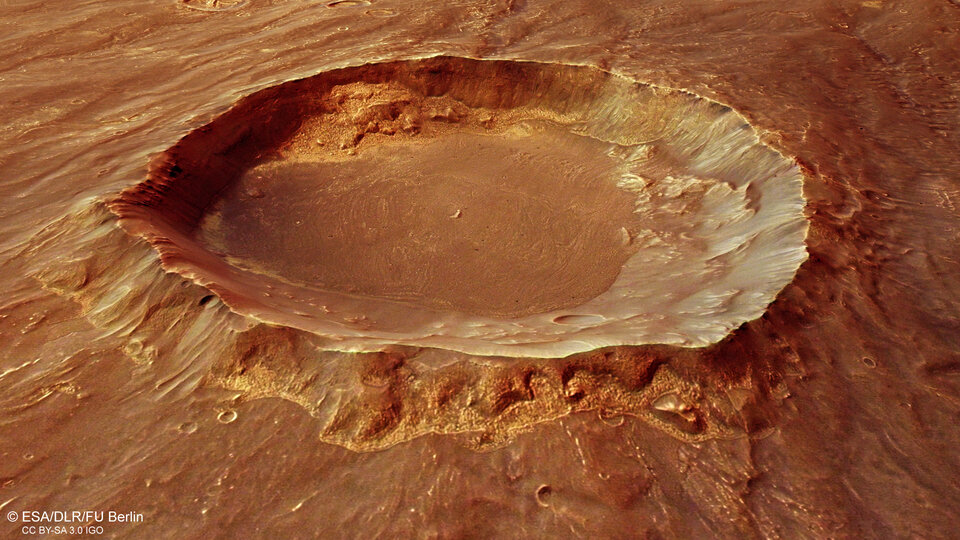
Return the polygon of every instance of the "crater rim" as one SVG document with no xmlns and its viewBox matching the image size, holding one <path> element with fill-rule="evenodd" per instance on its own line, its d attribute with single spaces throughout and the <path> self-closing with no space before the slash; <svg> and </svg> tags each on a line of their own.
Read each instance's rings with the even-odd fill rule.
<svg viewBox="0 0 960 540">
<path fill-rule="evenodd" d="M 397 344 L 443 348 L 479 355 L 530 356 L 562 356 L 613 345 L 669 344 L 696 348 L 716 343 L 741 324 L 759 317 L 806 259 L 805 239 L 809 224 L 804 214 L 803 175 L 795 161 L 759 140 L 750 123 L 730 107 L 685 91 L 637 81 L 598 68 L 568 64 L 437 56 L 419 59 L 383 62 L 336 69 L 262 89 L 243 98 L 211 122 L 189 133 L 152 162 L 148 179 L 124 191 L 108 205 L 128 233 L 145 238 L 159 253 L 162 265 L 212 290 L 234 311 L 269 323 L 294 327 L 328 337 L 331 350 L 373 351 Z M 788 197 L 780 212 L 792 211 L 786 220 L 759 228 L 754 239 L 776 228 L 787 228 L 791 243 L 778 245 L 775 238 L 764 238 L 782 251 L 784 259 L 760 271 L 767 287 L 760 292 L 744 286 L 725 298 L 731 305 L 707 306 L 685 322 L 678 319 L 717 295 L 717 291 L 693 290 L 672 300 L 672 312 L 658 312 L 655 297 L 642 310 L 600 309 L 590 301 L 517 318 L 500 319 L 426 309 L 411 311 L 396 308 L 389 298 L 365 310 L 365 299 L 346 292 L 326 304 L 315 294 L 300 296 L 301 290 L 280 275 L 264 281 L 264 275 L 234 266 L 197 241 L 196 233 L 209 209 L 241 174 L 262 163 L 301 132 L 305 94 L 328 91 L 358 82 L 387 85 L 398 80 L 421 91 L 425 98 L 449 95 L 449 91 L 469 92 L 468 84 L 443 77 L 516 82 L 519 73 L 521 84 L 535 78 L 536 84 L 521 89 L 528 99 L 542 99 L 566 83 L 566 96 L 593 89 L 592 108 L 558 97 L 554 105 L 570 118 L 587 125 L 587 132 L 616 148 L 645 146 L 656 154 L 662 137 L 645 142 L 638 132 L 629 140 L 608 129 L 611 122 L 625 123 L 615 110 L 599 121 L 604 99 L 617 101 L 636 91 L 656 113 L 678 124 L 670 126 L 692 137 L 690 116 L 675 116 L 688 107 L 700 115 L 713 114 L 710 124 L 719 134 L 741 142 L 771 164 L 777 172 L 766 180 L 777 184 Z M 744 214 L 765 212 L 751 208 L 747 192 L 760 176 L 740 183 L 721 174 L 705 174 L 702 163 L 675 176 L 661 172 L 653 179 L 658 189 L 679 190 L 675 199 L 693 198 L 693 192 L 729 203 L 743 198 Z M 253 129 L 241 120 L 267 102 L 272 120 Z M 197 185 L 196 166 L 221 166 L 218 175 L 205 175 L 206 185 Z M 728 251 L 704 250 L 711 260 L 751 249 L 742 245 Z M 634 188 L 640 198 L 650 179 L 637 173 Z M 480 96 L 468 105 L 479 110 L 489 97 Z M 741 296 L 753 296 L 757 301 L 746 307 L 737 302 Z M 225 151 L 233 158 L 247 150 L 243 160 L 220 159 Z M 395 318 L 404 320 L 400 328 L 388 323 Z M 737 139 L 734 127 L 749 133 Z M 636 103 L 621 101 L 621 106 L 636 108 Z M 230 128 L 240 128 L 240 134 L 229 135 Z M 635 151 L 627 161 L 639 161 Z M 651 121 L 644 129 L 657 131 Z M 737 260 L 740 270 L 749 263 Z M 703 218 L 721 218 L 707 212 Z M 509 101 L 511 96 L 494 96 Z"/>
</svg>

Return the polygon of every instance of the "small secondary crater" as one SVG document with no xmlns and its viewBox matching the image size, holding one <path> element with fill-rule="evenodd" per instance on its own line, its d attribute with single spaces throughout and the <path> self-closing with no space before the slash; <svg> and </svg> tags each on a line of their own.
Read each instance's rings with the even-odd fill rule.
<svg viewBox="0 0 960 540">
<path fill-rule="evenodd" d="M 794 162 L 762 144 L 744 120 L 728 108 L 684 92 L 653 87 L 593 68 L 551 64 L 438 57 L 341 69 L 272 87 L 247 97 L 211 123 L 187 135 L 153 164 L 148 180 L 122 193 L 111 205 L 126 231 L 146 237 L 160 253 L 163 265 L 211 289 L 234 311 L 271 323 L 299 328 L 328 338 L 324 347 L 346 351 L 379 350 L 394 344 L 446 348 L 476 354 L 555 357 L 611 345 L 659 343 L 696 347 L 715 343 L 744 322 L 759 317 L 806 257 L 801 173 Z"/>
</svg>

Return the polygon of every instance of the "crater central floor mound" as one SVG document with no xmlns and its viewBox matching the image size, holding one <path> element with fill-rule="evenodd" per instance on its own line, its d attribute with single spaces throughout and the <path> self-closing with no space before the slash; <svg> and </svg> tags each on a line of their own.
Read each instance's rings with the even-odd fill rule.
<svg viewBox="0 0 960 540">
<path fill-rule="evenodd" d="M 160 252 L 163 265 L 215 291 L 234 311 L 272 323 L 304 329 L 326 337 L 325 346 L 339 350 L 377 350 L 392 344 L 447 348 L 475 354 L 556 357 L 610 345 L 658 343 L 700 347 L 718 341 L 742 323 L 759 316 L 805 259 L 802 178 L 795 163 L 760 143 L 750 125 L 728 108 L 684 92 L 657 88 L 587 67 L 440 57 L 343 69 L 272 87 L 250 96 L 208 125 L 189 134 L 154 162 L 149 179 L 125 192 L 111 205 L 128 231 L 146 237 Z"/>
</svg>

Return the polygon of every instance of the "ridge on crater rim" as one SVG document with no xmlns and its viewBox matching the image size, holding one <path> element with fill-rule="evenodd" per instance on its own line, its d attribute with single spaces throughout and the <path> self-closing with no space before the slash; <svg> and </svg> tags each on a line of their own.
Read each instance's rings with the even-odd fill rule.
<svg viewBox="0 0 960 540">
<path fill-rule="evenodd" d="M 122 193 L 110 204 L 126 231 L 146 238 L 160 254 L 163 266 L 210 289 L 238 314 L 323 335 L 325 348 L 368 352 L 396 344 L 450 349 L 478 355 L 562 356 L 611 345 L 664 344 L 697 347 L 717 342 L 745 322 L 759 317 L 806 258 L 802 175 L 795 162 L 760 142 L 753 128 L 729 108 L 689 93 L 642 84 L 595 68 L 556 64 L 437 57 L 344 68 L 275 86 L 249 95 L 209 124 L 190 133 L 156 159 L 146 180 Z"/>
</svg>

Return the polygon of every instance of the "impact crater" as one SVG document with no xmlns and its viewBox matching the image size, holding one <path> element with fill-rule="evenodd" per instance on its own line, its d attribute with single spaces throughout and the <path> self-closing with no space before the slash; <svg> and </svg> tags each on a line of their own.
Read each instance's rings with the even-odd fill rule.
<svg viewBox="0 0 960 540">
<path fill-rule="evenodd" d="M 317 333 L 331 350 L 371 351 L 397 344 L 450 349 L 477 355 L 562 356 L 611 345 L 666 344 L 695 347 L 716 343 L 741 324 L 760 316 L 806 258 L 801 172 L 795 162 L 761 143 L 744 119 L 727 107 L 688 93 L 647 85 L 594 68 L 556 64 L 436 57 L 345 68 L 275 86 L 246 97 L 214 121 L 184 137 L 155 161 L 147 180 L 123 192 L 111 205 L 127 232 L 145 237 L 159 251 L 163 265 L 214 291 L 234 311 L 263 321 Z"/>
</svg>

